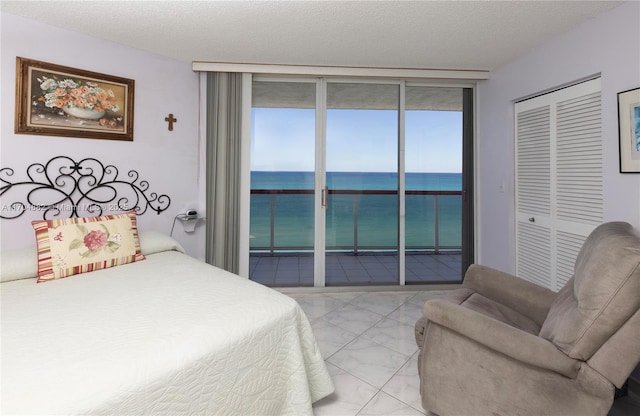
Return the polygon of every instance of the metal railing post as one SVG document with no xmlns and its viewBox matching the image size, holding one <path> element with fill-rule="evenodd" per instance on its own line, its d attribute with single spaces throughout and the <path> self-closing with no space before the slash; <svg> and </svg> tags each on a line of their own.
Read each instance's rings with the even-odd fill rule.
<svg viewBox="0 0 640 416">
<path fill-rule="evenodd" d="M 434 239 L 435 237 L 434 246 L 434 251 L 437 255 L 439 252 L 439 245 L 440 247 L 439 240 L 439 195 L 435 194 L 437 195 L 434 195 Z"/>
<path fill-rule="evenodd" d="M 275 194 L 271 194 L 270 197 L 270 255 L 273 256 L 275 251 Z"/>
<path fill-rule="evenodd" d="M 358 195 L 354 194 L 353 198 L 354 198 L 353 202 L 354 206 L 353 210 L 354 214 L 353 218 L 354 226 L 353 224 L 354 233 L 353 237 L 354 241 L 353 240 L 354 250 L 354 255 L 358 255 Z"/>
</svg>

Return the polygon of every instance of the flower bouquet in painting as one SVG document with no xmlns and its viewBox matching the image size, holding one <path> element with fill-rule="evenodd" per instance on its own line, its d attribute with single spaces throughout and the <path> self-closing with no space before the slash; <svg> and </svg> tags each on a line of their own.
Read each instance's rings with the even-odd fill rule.
<svg viewBox="0 0 640 416">
<path fill-rule="evenodd" d="M 104 89 L 97 83 L 89 81 L 76 80 L 69 78 L 64 78 L 59 80 L 57 76 L 49 77 L 43 75 L 35 79 L 39 82 L 42 93 L 33 100 L 33 106 L 38 107 L 41 113 L 52 112 L 61 115 L 66 114 L 80 119 L 99 120 L 99 125 L 110 128 L 121 128 L 123 120 L 116 95 L 112 88 Z"/>
</svg>

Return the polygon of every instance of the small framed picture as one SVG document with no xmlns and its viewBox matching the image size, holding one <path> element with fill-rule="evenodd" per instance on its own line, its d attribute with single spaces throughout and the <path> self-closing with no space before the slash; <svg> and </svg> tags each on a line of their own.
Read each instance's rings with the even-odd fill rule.
<svg viewBox="0 0 640 416">
<path fill-rule="evenodd" d="M 133 141 L 134 80 L 28 59 L 17 57 L 16 66 L 17 77 L 16 84 L 16 102 L 15 133 L 55 136 Z"/>
<path fill-rule="evenodd" d="M 640 88 L 630 90 L 618 93 L 619 136 L 620 170 L 621 173 L 640 173 Z"/>
</svg>

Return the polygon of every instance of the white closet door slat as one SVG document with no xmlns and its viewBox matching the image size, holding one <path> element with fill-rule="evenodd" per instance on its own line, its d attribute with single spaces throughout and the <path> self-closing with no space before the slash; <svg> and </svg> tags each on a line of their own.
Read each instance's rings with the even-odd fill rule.
<svg viewBox="0 0 640 416">
<path fill-rule="evenodd" d="M 550 188 L 551 184 L 550 167 L 550 106 L 544 106 L 519 113 L 517 122 L 518 128 L 518 148 L 517 155 L 518 173 L 517 177 L 518 197 L 517 202 L 518 210 L 538 214 L 550 214 Z"/>
<path fill-rule="evenodd" d="M 519 251 L 517 275 L 522 278 L 545 287 L 550 287 L 551 281 L 551 272 L 549 260 L 545 261 L 551 255 L 549 242 L 550 240 L 550 233 L 548 229 L 536 226 L 526 223 L 518 223 L 518 230 L 519 235 L 518 244 L 518 253 Z"/>
<path fill-rule="evenodd" d="M 563 101 L 557 104 L 557 112 L 556 163 L 558 167 L 556 171 L 556 217 L 563 220 L 571 220 L 596 224 L 602 222 L 603 211 L 602 206 L 602 157 L 600 92 L 595 92 L 587 95 Z M 580 147 L 580 152 L 575 152 L 576 145 Z"/>
</svg>

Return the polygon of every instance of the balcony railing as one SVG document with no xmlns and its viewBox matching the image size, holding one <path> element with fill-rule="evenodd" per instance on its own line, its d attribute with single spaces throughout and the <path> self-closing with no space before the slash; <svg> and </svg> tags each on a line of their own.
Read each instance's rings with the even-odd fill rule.
<svg viewBox="0 0 640 416">
<path fill-rule="evenodd" d="M 436 254 L 443 250 L 452 251 L 460 251 L 461 213 L 462 191 L 405 190 L 406 211 L 416 212 L 416 217 L 425 217 L 414 219 L 417 228 L 423 227 L 428 230 L 424 234 L 432 234 L 433 242 L 430 244 L 425 241 L 431 236 L 419 236 L 420 243 L 407 241 L 405 249 L 409 251 L 430 251 Z M 313 231 L 307 231 L 308 243 L 292 242 L 276 244 L 277 198 L 292 196 L 296 199 L 288 199 L 290 206 L 293 201 L 301 207 L 288 206 L 289 212 L 282 213 L 279 220 L 291 222 L 306 212 L 308 222 L 313 223 L 312 216 L 314 190 L 286 189 L 255 189 L 250 191 L 252 196 L 252 210 L 254 196 L 262 195 L 269 196 L 267 209 L 263 200 L 260 210 L 268 209 L 269 215 L 267 219 L 262 216 L 262 224 L 255 227 L 264 230 L 268 223 L 269 235 L 268 244 L 257 242 L 250 247 L 252 253 L 267 252 L 272 255 L 276 252 L 309 252 L 313 250 Z M 341 244 L 326 245 L 327 251 L 343 252 L 348 251 L 356 255 L 363 251 L 390 251 L 397 250 L 397 231 L 395 235 L 396 240 L 393 244 L 377 242 L 362 242 L 359 233 L 359 225 L 361 218 L 361 201 L 365 198 L 387 196 L 397 201 L 398 190 L 333 190 L 329 189 L 329 208 L 331 212 L 333 200 L 330 196 L 352 196 L 351 208 L 352 212 L 352 239 L 349 245 Z M 445 242 L 450 244 L 442 244 L 442 228 L 443 212 L 442 197 L 447 198 L 447 206 L 444 210 L 446 218 Z M 432 206 L 428 209 L 426 201 L 419 198 L 433 198 Z M 377 221 L 393 221 L 388 218 L 373 219 Z M 306 206 L 301 198 L 307 198 Z M 252 233 L 256 230 L 252 221 Z M 259 214 L 252 212 L 252 217 Z M 297 233 L 305 233 L 298 230 Z M 290 227 L 296 228 L 295 224 Z"/>
</svg>

